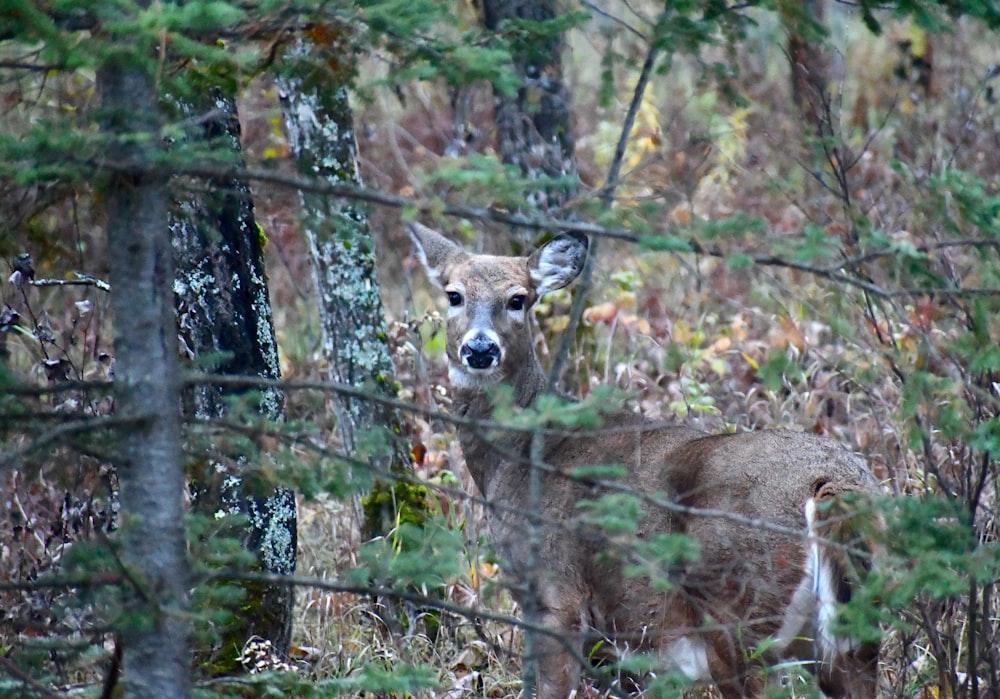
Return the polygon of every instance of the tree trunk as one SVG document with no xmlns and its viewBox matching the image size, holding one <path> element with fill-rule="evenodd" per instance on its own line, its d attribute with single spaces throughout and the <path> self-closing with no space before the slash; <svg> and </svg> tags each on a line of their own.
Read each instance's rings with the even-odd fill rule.
<svg viewBox="0 0 1000 699">
<path fill-rule="evenodd" d="M 810 121 L 816 128 L 817 135 L 823 136 L 823 125 L 827 118 L 828 90 L 827 63 L 822 46 L 824 10 L 823 0 L 780 0 L 779 7 L 783 23 L 788 33 L 788 50 L 791 72 L 791 86 L 792 98 L 801 115 Z"/>
<path fill-rule="evenodd" d="M 131 421 L 118 432 L 116 462 L 121 486 L 122 526 L 122 560 L 127 573 L 126 596 L 141 614 L 122 628 L 124 696 L 172 699 L 190 695 L 188 592 L 191 583 L 185 544 L 183 501 L 184 476 L 181 449 L 180 398 L 175 321 L 170 284 L 173 277 L 172 255 L 165 227 L 168 207 L 166 185 L 153 156 L 161 140 L 157 96 L 152 82 L 135 60 L 137 53 L 113 52 L 98 74 L 107 134 L 117 138 L 108 149 L 108 161 L 121 167 L 103 183 L 110 259 L 111 303 L 115 321 L 115 416 Z"/>
<path fill-rule="evenodd" d="M 175 279 L 178 324 L 184 352 L 189 359 L 223 356 L 214 371 L 221 374 L 280 379 L 279 361 L 264 266 L 262 236 L 255 219 L 253 202 L 249 187 L 241 180 L 209 181 L 208 194 L 182 202 L 171 218 L 171 230 L 178 267 Z M 195 510 L 209 515 L 220 510 L 245 515 L 248 521 L 246 531 L 233 532 L 256 557 L 259 571 L 289 576 L 295 573 L 296 543 L 296 506 L 293 492 L 262 477 L 246 478 L 241 467 L 247 466 L 245 454 L 232 454 L 229 463 L 235 465 L 235 470 L 213 460 L 191 476 Z M 238 651 L 251 636 L 269 639 L 278 653 L 287 656 L 291 641 L 294 589 L 289 586 L 246 584 L 238 615 L 225 631 L 220 656 L 211 659 L 212 674 L 238 669 Z M 209 105 L 222 115 L 205 123 L 203 138 L 235 153 L 242 166 L 242 149 L 235 101 L 217 92 Z M 224 416 L 226 392 L 216 386 L 198 386 L 188 397 L 187 413 L 202 421 Z M 284 419 L 282 391 L 273 388 L 262 391 L 258 410 L 261 415 L 276 422 Z"/>
<path fill-rule="evenodd" d="M 528 195 L 528 205 L 538 211 L 555 215 L 576 192 L 578 175 L 568 96 L 564 83 L 561 57 L 563 42 L 562 34 L 529 36 L 525 38 L 514 38 L 511 47 L 515 72 L 522 82 L 515 95 L 507 95 L 494 89 L 498 149 L 504 162 L 516 165 L 523 175 L 531 179 L 560 178 L 563 182 L 541 184 Z M 554 0 L 484 0 L 482 18 L 484 26 L 491 31 L 504 33 L 506 21 L 518 19 L 542 22 L 555 18 L 556 6 Z"/>
<path fill-rule="evenodd" d="M 562 34 L 544 34 L 540 31 L 536 36 L 512 34 L 511 49 L 514 71 L 522 82 L 515 95 L 509 96 L 494 88 L 495 117 L 499 152 L 504 162 L 516 165 L 526 178 L 542 181 L 526 197 L 528 208 L 557 217 L 567 216 L 561 210 L 577 190 L 578 175 L 568 93 L 564 85 L 561 56 L 563 45 Z M 549 21 L 556 16 L 556 3 L 552 0 L 483 0 L 482 22 L 487 29 L 503 35 L 510 20 Z M 524 639 L 523 694 L 527 699 L 536 696 L 538 670 L 536 653 L 539 637 L 529 630 Z M 537 590 L 539 571 L 532 566 L 524 579 L 517 582 Z M 540 622 L 539 610 L 528 603 L 522 611 L 527 622 Z M 487 242 L 483 249 L 501 254 L 510 253 L 495 242 Z M 532 493 L 537 495 L 538 471 L 532 468 L 529 480 Z M 532 497 L 532 512 L 524 513 L 533 520 L 539 515 L 537 498 Z M 518 242 L 527 243 L 527 234 Z M 554 178 L 561 180 L 558 184 L 550 181 Z M 534 530 L 530 535 L 537 542 Z"/>
<path fill-rule="evenodd" d="M 368 387 L 374 396 L 395 397 L 394 367 L 386 339 L 387 331 L 375 264 L 375 247 L 365 214 L 352 202 L 303 191 L 301 223 L 308 240 L 319 304 L 324 350 L 331 380 L 355 387 Z M 279 83 L 289 145 L 300 173 L 338 183 L 359 183 L 354 126 L 343 75 L 335 73 L 335 66 L 344 66 L 343 56 L 336 56 L 330 47 L 299 38 L 285 56 L 286 66 Z M 409 469 L 409 450 L 398 411 L 377 402 L 335 395 L 333 399 L 340 439 L 346 452 L 368 461 L 379 474 Z M 424 510 L 424 499 L 399 485 L 390 491 L 379 485 L 366 501 L 365 535 L 384 534 L 396 522 L 397 508 Z M 326 33 L 313 31 L 318 41 Z"/>
</svg>

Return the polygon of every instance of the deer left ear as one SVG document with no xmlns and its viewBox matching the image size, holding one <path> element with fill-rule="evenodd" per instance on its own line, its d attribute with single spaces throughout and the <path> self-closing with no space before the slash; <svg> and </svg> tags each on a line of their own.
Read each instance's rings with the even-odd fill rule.
<svg viewBox="0 0 1000 699">
<path fill-rule="evenodd" d="M 439 288 L 443 288 L 447 271 L 457 260 L 466 255 L 460 246 L 433 230 L 417 222 L 410 222 L 407 227 L 408 233 L 416 245 L 416 250 L 430 281 Z"/>
<path fill-rule="evenodd" d="M 532 282 L 539 297 L 551 291 L 563 288 L 572 282 L 582 272 L 588 249 L 588 242 L 586 236 L 566 234 L 555 238 L 534 252 L 528 259 L 528 266 Z"/>
</svg>

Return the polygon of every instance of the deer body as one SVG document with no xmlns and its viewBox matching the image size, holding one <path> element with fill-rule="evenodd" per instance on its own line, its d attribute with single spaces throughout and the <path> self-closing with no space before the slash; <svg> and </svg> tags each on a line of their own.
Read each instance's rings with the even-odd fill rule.
<svg viewBox="0 0 1000 699">
<path fill-rule="evenodd" d="M 850 596 L 845 567 L 828 548 L 788 531 L 818 532 L 824 526 L 821 502 L 848 493 L 875 493 L 878 486 L 862 460 L 829 440 L 794 432 L 773 431 L 712 435 L 683 427 L 652 424 L 629 412 L 607 417 L 599 431 L 545 436 L 541 490 L 542 525 L 533 545 L 526 513 L 531 511 L 528 461 L 532 437 L 522 432 L 462 427 L 459 437 L 470 474 L 486 500 L 497 505 L 489 520 L 491 535 L 514 580 L 524 580 L 541 561 L 541 571 L 530 600 L 540 624 L 569 638 L 538 637 L 539 698 L 562 699 L 578 687 L 580 664 L 569 649 L 595 643 L 592 631 L 609 640 L 619 652 L 653 652 L 665 670 L 679 671 L 695 681 L 715 683 L 727 698 L 759 693 L 762 684 L 751 668 L 789 659 L 805 661 L 818 676 L 822 690 L 833 696 L 866 697 L 875 695 L 878 647 L 835 636 L 832 627 L 834 603 Z M 560 236 L 528 258 L 471 255 L 431 229 L 412 223 L 410 230 L 432 280 L 446 291 L 450 306 L 446 344 L 455 410 L 467 419 L 490 421 L 494 415 L 489 389 L 501 383 L 511 386 L 518 406 L 529 406 L 546 388 L 546 376 L 534 353 L 527 312 L 540 295 L 570 283 L 581 269 L 587 246 L 583 240 Z M 649 578 L 624 576 L 622 554 L 605 534 L 572 524 L 579 514 L 578 503 L 602 495 L 602 486 L 566 477 L 578 466 L 617 463 L 628 469 L 622 485 L 639 494 L 653 494 L 675 507 L 647 506 L 636 536 L 641 542 L 663 534 L 685 533 L 699 545 L 699 558 L 670 568 L 670 589 L 652 588 Z M 754 663 L 747 659 L 759 648 L 767 648 Z"/>
</svg>

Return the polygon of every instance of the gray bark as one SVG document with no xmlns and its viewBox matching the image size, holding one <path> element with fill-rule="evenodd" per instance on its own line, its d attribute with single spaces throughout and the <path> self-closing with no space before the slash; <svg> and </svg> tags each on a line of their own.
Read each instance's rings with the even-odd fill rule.
<svg viewBox="0 0 1000 699">
<path fill-rule="evenodd" d="M 107 134 L 119 138 L 109 149 L 109 162 L 129 166 L 111 175 L 104 185 L 115 332 L 115 414 L 134 421 L 118 433 L 116 464 L 121 484 L 122 528 L 122 560 L 129 574 L 125 593 L 143 618 L 122 627 L 124 696 L 170 699 L 190 696 L 188 597 L 190 581 L 183 522 L 184 475 L 181 448 L 180 397 L 174 312 L 170 285 L 173 275 L 172 254 L 165 228 L 168 206 L 166 185 L 151 156 L 160 143 L 158 97 L 148 76 L 131 62 L 133 55 L 112 55 L 98 73 Z"/>
<path fill-rule="evenodd" d="M 800 113 L 816 126 L 818 136 L 823 136 L 823 125 L 827 117 L 826 106 L 828 99 L 828 68 L 820 34 L 825 12 L 823 0 L 783 0 L 779 4 L 782 20 L 788 34 L 788 52 L 790 64 L 790 78 L 792 98 Z"/>
<path fill-rule="evenodd" d="M 376 395 L 394 396 L 394 368 L 386 339 L 387 331 L 375 264 L 375 248 L 365 213 L 353 203 L 303 191 L 301 223 L 308 240 L 318 297 L 324 350 L 332 380 L 357 387 L 366 386 Z M 287 69 L 279 80 L 284 116 L 291 151 L 300 173 L 335 183 L 359 183 L 353 118 L 343 77 L 333 73 L 327 61 L 319 60 L 327 49 L 301 40 L 286 55 Z M 396 468 L 409 468 L 409 449 L 401 433 L 402 421 L 397 411 L 372 401 L 334 396 L 339 435 L 346 451 L 367 458 L 379 472 L 387 473 Z M 386 511 L 384 519 L 393 519 Z"/>
<path fill-rule="evenodd" d="M 209 181 L 208 193 L 199 199 L 193 194 L 176 208 L 171 217 L 172 238 L 178 265 L 174 286 L 177 297 L 177 317 L 184 354 L 190 359 L 225 354 L 214 371 L 223 374 L 279 379 L 280 369 L 265 272 L 261 234 L 256 223 L 251 192 L 244 181 Z M 202 473 L 193 474 L 192 489 L 195 509 L 208 514 L 221 510 L 247 516 L 247 531 L 235 532 L 257 559 L 259 571 L 291 576 L 295 571 L 296 545 L 296 506 L 293 491 L 260 478 L 247 480 L 241 472 L 213 461 Z M 294 589 L 290 586 L 248 585 L 238 618 L 224 632 L 222 656 L 211 664 L 221 672 L 237 667 L 236 658 L 228 656 L 255 635 L 271 640 L 278 653 L 287 654 L 291 641 Z M 239 124 L 234 100 L 218 92 L 205 108 L 221 116 L 205 122 L 202 137 L 233 153 L 242 161 Z M 204 385 L 192 390 L 186 411 L 197 419 L 210 420 L 224 415 L 226 392 L 218 386 Z M 284 420 L 283 395 L 277 388 L 261 391 L 260 414 L 274 421 Z M 245 454 L 232 454 L 231 465 L 245 466 Z"/>
<path fill-rule="evenodd" d="M 503 161 L 517 166 L 523 175 L 529 178 L 566 178 L 568 183 L 558 186 L 540 186 L 528 195 L 528 204 L 539 211 L 555 215 L 575 193 L 578 174 L 568 95 L 563 79 L 562 60 L 563 38 L 559 35 L 553 37 L 513 41 L 511 48 L 515 72 L 521 80 L 521 85 L 514 96 L 495 91 L 495 116 L 499 152 Z M 503 33 L 505 22 L 514 19 L 537 21 L 551 20 L 555 16 L 556 6 L 554 0 L 484 0 L 482 18 L 484 26 L 489 30 Z"/>
</svg>

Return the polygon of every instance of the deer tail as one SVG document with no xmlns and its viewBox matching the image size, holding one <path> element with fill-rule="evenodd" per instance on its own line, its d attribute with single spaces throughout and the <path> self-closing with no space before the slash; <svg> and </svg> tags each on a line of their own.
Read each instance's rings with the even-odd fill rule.
<svg viewBox="0 0 1000 699">
<path fill-rule="evenodd" d="M 878 515 L 865 504 L 856 490 L 842 488 L 829 482 L 817 485 L 814 496 L 807 501 L 804 511 L 809 533 L 808 572 L 812 578 L 815 603 L 815 640 L 819 657 L 828 661 L 843 654 L 864 655 L 877 650 L 877 645 L 846 636 L 836 630 L 837 605 L 849 602 L 872 569 L 877 546 L 873 536 L 878 527 Z"/>
</svg>

